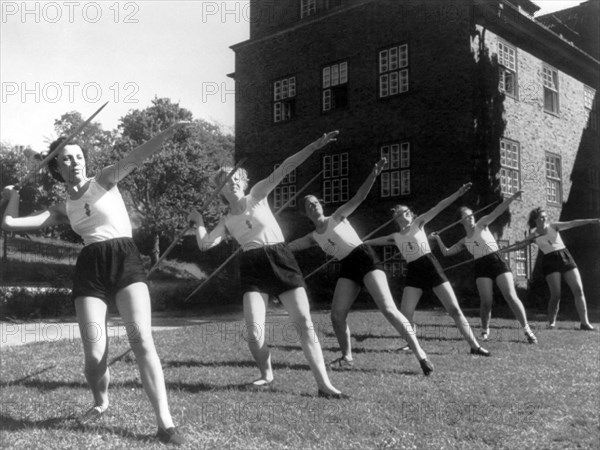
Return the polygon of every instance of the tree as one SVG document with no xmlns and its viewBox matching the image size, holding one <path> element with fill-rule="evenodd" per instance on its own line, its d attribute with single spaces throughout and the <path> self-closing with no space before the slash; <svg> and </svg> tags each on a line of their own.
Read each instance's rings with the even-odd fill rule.
<svg viewBox="0 0 600 450">
<path fill-rule="evenodd" d="M 140 220 L 138 232 L 143 237 L 140 248 L 143 253 L 149 253 L 153 264 L 158 259 L 160 252 L 160 243 L 170 241 L 178 228 L 185 226 L 188 212 L 192 207 L 201 205 L 210 195 L 213 188 L 210 178 L 217 166 L 231 163 L 233 156 L 233 136 L 223 134 L 218 127 L 202 120 L 194 120 L 192 113 L 167 99 L 155 98 L 151 106 L 143 110 L 134 110 L 121 119 L 119 127 L 121 132 L 110 155 L 113 162 L 119 159 L 134 148 L 177 121 L 182 120 L 191 121 L 191 125 L 182 129 L 142 166 L 123 179 L 119 184 L 135 221 Z M 207 211 L 207 222 L 214 221 L 219 211 L 219 206 L 213 203 Z"/>
</svg>

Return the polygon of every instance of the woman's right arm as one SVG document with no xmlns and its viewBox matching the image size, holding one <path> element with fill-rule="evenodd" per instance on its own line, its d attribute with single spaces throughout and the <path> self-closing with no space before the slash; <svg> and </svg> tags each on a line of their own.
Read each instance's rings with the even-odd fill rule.
<svg viewBox="0 0 600 450">
<path fill-rule="evenodd" d="M 42 211 L 34 213 L 25 217 L 19 217 L 19 193 L 11 186 L 4 188 L 2 193 L 2 197 L 9 201 L 5 211 L 2 222 L 2 229 L 9 232 L 16 231 L 31 231 L 62 224 L 69 223 L 66 213 L 66 208 L 64 203 L 59 204 Z"/>
<path fill-rule="evenodd" d="M 307 249 L 316 245 L 317 244 L 312 237 L 312 232 L 306 235 L 293 241 L 288 244 L 288 248 L 294 252 L 298 252 Z"/>
<path fill-rule="evenodd" d="M 372 246 L 383 246 L 388 245 L 395 244 L 394 235 L 395 234 L 392 234 L 385 236 L 367 240 L 362 243 Z"/>
<path fill-rule="evenodd" d="M 194 232 L 200 251 L 206 251 L 220 244 L 227 236 L 227 232 L 223 218 L 209 234 L 205 227 L 202 215 L 196 210 L 192 210 L 188 216 L 188 221 L 190 222 L 190 226 L 194 228 Z"/>
<path fill-rule="evenodd" d="M 449 248 L 445 246 L 438 233 L 435 232 L 430 235 L 435 238 L 437 242 L 441 252 L 445 257 L 457 254 L 462 251 L 465 246 L 465 240 L 464 238 L 459 241 L 455 244 Z"/>
</svg>

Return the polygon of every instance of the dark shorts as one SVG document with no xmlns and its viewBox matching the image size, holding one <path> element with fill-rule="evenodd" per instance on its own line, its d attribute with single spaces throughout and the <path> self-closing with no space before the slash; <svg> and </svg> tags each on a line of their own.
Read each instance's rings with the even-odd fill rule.
<svg viewBox="0 0 600 450">
<path fill-rule="evenodd" d="M 429 253 L 407 264 L 406 287 L 410 287 L 419 288 L 423 290 L 430 288 L 437 287 L 448 280 L 436 258 L 430 253 Z"/>
<path fill-rule="evenodd" d="M 87 245 L 83 248 L 77 260 L 74 273 L 72 298 L 87 296 L 99 298 L 107 302 L 114 299 L 117 292 L 131 284 L 138 282 L 146 282 L 146 275 L 138 249 L 131 238 L 118 238 Z"/>
<path fill-rule="evenodd" d="M 339 277 L 349 279 L 360 285 L 362 284 L 365 275 L 375 270 L 383 270 L 383 265 L 371 247 L 365 244 L 362 244 L 354 249 L 354 250 L 341 261 L 341 267 Z"/>
<path fill-rule="evenodd" d="M 500 275 L 504 273 L 511 273 L 511 271 L 506 264 L 504 260 L 496 253 L 492 253 L 474 260 L 474 270 L 475 278 L 488 278 L 495 280 Z"/>
<path fill-rule="evenodd" d="M 241 287 L 243 293 L 250 292 L 257 292 L 264 293 L 274 296 L 299 287 L 306 288 L 302 273 L 293 254 L 289 249 L 286 243 L 280 243 L 250 250 L 243 252 L 240 265 Z"/>
<path fill-rule="evenodd" d="M 563 273 L 577 268 L 577 265 L 569 251 L 566 249 L 559 250 L 546 254 L 544 254 L 542 268 L 544 276 L 546 276 L 552 273 Z"/>
</svg>

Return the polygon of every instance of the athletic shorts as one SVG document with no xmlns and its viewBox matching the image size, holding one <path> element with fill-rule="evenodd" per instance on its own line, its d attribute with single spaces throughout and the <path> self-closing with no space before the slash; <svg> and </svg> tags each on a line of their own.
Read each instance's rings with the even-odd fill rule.
<svg viewBox="0 0 600 450">
<path fill-rule="evenodd" d="M 496 253 L 492 253 L 474 260 L 474 270 L 475 278 L 488 278 L 494 280 L 500 275 L 504 273 L 512 273 L 503 259 Z"/>
<path fill-rule="evenodd" d="M 558 272 L 563 273 L 577 268 L 577 265 L 567 248 L 555 251 L 543 255 L 543 261 L 542 268 L 544 276 Z"/>
<path fill-rule="evenodd" d="M 269 245 L 243 252 L 240 265 L 241 288 L 243 293 L 250 292 L 258 292 L 276 296 L 287 291 L 297 288 L 306 288 L 302 273 L 293 254 L 289 249 L 286 243 Z"/>
<path fill-rule="evenodd" d="M 415 287 L 423 290 L 430 288 L 437 287 L 448 280 L 436 258 L 430 253 L 428 253 L 413 261 L 407 264 L 406 287 Z"/>
<path fill-rule="evenodd" d="M 362 285 L 365 275 L 375 270 L 383 270 L 383 265 L 371 247 L 365 244 L 362 244 L 354 249 L 354 250 L 341 261 L 341 267 L 339 277 L 349 279 L 360 285 Z"/>
<path fill-rule="evenodd" d="M 73 300 L 78 297 L 87 296 L 101 298 L 106 304 L 110 300 L 114 300 L 116 293 L 131 284 L 138 282 L 146 282 L 146 275 L 139 252 L 132 238 L 123 237 L 90 244 L 84 247 L 77 259 L 74 276 L 72 296 Z"/>
</svg>

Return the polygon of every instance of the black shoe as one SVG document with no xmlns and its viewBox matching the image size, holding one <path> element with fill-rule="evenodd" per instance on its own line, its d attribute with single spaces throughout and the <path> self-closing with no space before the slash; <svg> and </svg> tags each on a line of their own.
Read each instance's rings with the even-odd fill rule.
<svg viewBox="0 0 600 450">
<path fill-rule="evenodd" d="M 166 444 L 170 444 L 178 446 L 183 445 L 186 441 L 182 434 L 174 427 L 172 427 L 165 429 L 159 427 L 157 432 L 156 437 L 159 441 Z"/>
<path fill-rule="evenodd" d="M 347 399 L 351 398 L 346 394 L 342 393 L 328 393 L 319 389 L 318 392 L 318 397 L 328 399 Z"/>
<path fill-rule="evenodd" d="M 470 352 L 472 355 L 476 355 L 488 357 L 491 356 L 491 353 L 487 350 L 480 346 L 476 349 L 471 348 Z"/>
<path fill-rule="evenodd" d="M 434 367 L 426 358 L 423 359 L 419 361 L 422 370 L 425 376 L 429 376 L 434 371 Z"/>
<path fill-rule="evenodd" d="M 580 326 L 580 330 L 587 331 L 596 331 L 596 328 L 594 327 L 590 324 L 581 324 Z"/>
</svg>

